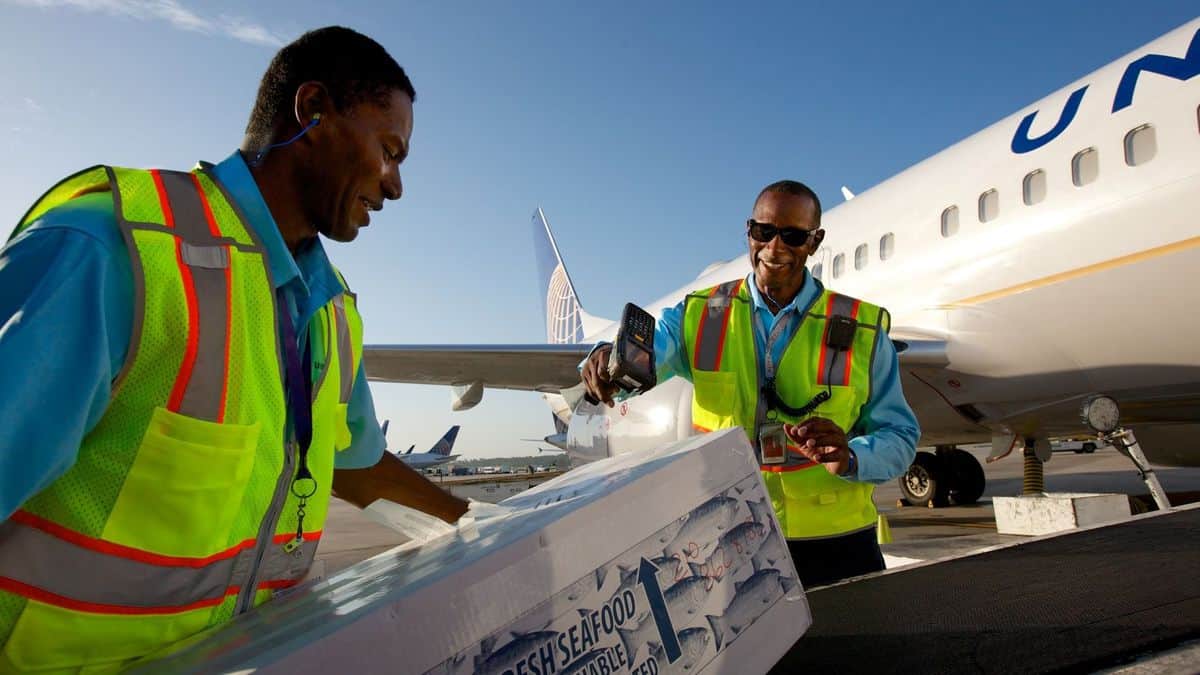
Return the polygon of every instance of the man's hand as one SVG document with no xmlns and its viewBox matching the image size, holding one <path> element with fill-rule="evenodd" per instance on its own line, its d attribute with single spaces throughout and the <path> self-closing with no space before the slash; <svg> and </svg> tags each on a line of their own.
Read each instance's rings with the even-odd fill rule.
<svg viewBox="0 0 1200 675">
<path fill-rule="evenodd" d="M 607 366 L 612 349 L 611 345 L 605 345 L 594 350 L 589 356 L 581 372 L 581 379 L 591 397 L 606 404 L 610 408 L 614 406 L 613 396 L 617 390 L 617 386 L 610 381 Z"/>
<path fill-rule="evenodd" d="M 848 470 L 850 460 L 850 451 L 845 433 L 838 425 L 826 418 L 814 417 L 796 425 L 784 424 L 784 431 L 798 447 L 798 452 L 812 461 L 822 464 L 830 474 L 837 476 Z"/>
</svg>

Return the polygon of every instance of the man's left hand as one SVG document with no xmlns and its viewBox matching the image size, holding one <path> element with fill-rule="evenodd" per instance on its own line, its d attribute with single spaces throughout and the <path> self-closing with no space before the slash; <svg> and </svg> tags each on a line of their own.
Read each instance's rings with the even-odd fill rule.
<svg viewBox="0 0 1200 675">
<path fill-rule="evenodd" d="M 797 447 L 791 451 L 799 453 L 813 461 L 822 464 L 830 474 L 837 476 L 848 470 L 850 460 L 850 450 L 845 432 L 837 424 L 826 418 L 814 417 L 795 425 L 785 424 L 784 431 Z"/>
</svg>

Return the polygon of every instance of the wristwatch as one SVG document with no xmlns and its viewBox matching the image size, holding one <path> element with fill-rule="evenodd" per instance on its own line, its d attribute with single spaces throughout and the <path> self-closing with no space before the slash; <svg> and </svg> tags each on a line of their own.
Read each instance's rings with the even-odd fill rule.
<svg viewBox="0 0 1200 675">
<path fill-rule="evenodd" d="M 849 459 L 846 470 L 839 474 L 839 477 L 848 478 L 856 477 L 857 473 L 857 460 L 855 452 L 853 450 L 849 450 Z"/>
</svg>

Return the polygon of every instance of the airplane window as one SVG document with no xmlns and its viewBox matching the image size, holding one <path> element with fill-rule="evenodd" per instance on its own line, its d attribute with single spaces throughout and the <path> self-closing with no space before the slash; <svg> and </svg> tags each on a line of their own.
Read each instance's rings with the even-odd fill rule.
<svg viewBox="0 0 1200 675">
<path fill-rule="evenodd" d="M 993 220 L 999 215 L 999 210 L 998 191 L 995 189 L 990 189 L 980 195 L 978 202 L 978 218 L 981 223 Z"/>
<path fill-rule="evenodd" d="M 1030 206 L 1043 201 L 1046 195 L 1046 175 L 1043 170 L 1039 169 L 1026 175 L 1023 182 L 1023 200 L 1025 204 Z"/>
<path fill-rule="evenodd" d="M 812 268 L 812 275 L 817 279 L 821 279 L 823 272 L 823 264 L 819 263 Z"/>
<path fill-rule="evenodd" d="M 943 211 L 941 219 L 941 233 L 943 237 L 950 237 L 957 233 L 959 224 L 958 214 L 958 210 L 957 206 L 950 206 Z"/>
<path fill-rule="evenodd" d="M 865 268 L 868 262 L 869 255 L 868 244 L 861 244 L 856 248 L 855 255 L 855 269 L 858 270 Z"/>
<path fill-rule="evenodd" d="M 1144 124 L 1126 133 L 1124 145 L 1126 165 L 1135 166 L 1148 162 L 1155 157 L 1157 150 L 1155 128 L 1148 124 Z"/>
<path fill-rule="evenodd" d="M 845 255 L 840 253 L 834 257 L 833 264 L 833 277 L 838 278 L 842 275 L 845 265 Z"/>
<path fill-rule="evenodd" d="M 1078 188 L 1095 181 L 1098 177 L 1099 170 L 1098 153 L 1095 148 L 1088 148 L 1076 154 L 1072 160 L 1072 178 L 1073 184 Z"/>
<path fill-rule="evenodd" d="M 879 252 L 880 260 L 886 260 L 891 257 L 894 249 L 894 240 L 895 238 L 893 233 L 889 233 L 880 238 Z"/>
</svg>

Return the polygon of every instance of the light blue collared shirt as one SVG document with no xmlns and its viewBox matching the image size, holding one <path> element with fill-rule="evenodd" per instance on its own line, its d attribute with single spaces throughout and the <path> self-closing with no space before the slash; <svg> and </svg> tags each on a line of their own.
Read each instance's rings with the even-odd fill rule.
<svg viewBox="0 0 1200 675">
<path fill-rule="evenodd" d="M 115 221 L 111 192 L 82 196 L 48 212 L 0 250 L 0 391 L 5 399 L 0 408 L 0 519 L 5 519 L 23 503 L 57 479 L 73 465 L 83 439 L 99 421 L 110 403 L 112 379 L 121 371 L 129 344 L 134 300 L 129 254 Z M 283 289 L 294 325 L 307 325 L 317 311 L 342 289 L 319 240 L 315 238 L 292 257 L 242 157 L 237 151 L 212 168 L 267 250 L 275 287 Z M 367 468 L 378 462 L 386 445 L 361 363 L 350 400 L 347 420 L 352 436 L 351 447 L 336 454 L 337 469 Z M 296 331 L 302 344 L 309 331 Z"/>
<path fill-rule="evenodd" d="M 876 484 L 885 483 L 903 474 L 913 461 L 920 432 L 918 423 L 902 392 L 897 354 L 891 340 L 881 331 L 877 338 L 875 361 L 872 367 L 872 392 L 852 429 L 846 430 L 849 446 L 857 458 L 856 480 Z M 762 323 L 754 329 L 759 366 L 763 367 L 767 338 L 779 321 L 787 321 L 783 335 L 792 334 L 804 311 L 823 292 L 823 286 L 806 271 L 804 284 L 795 298 L 777 314 L 772 314 L 756 286 L 753 271 L 746 279 L 757 317 Z M 683 330 L 684 300 L 667 310 L 656 324 L 654 347 L 658 382 L 678 375 L 692 381 L 691 367 L 686 356 Z M 778 340 L 772 347 L 773 362 L 779 363 L 787 346 L 787 340 Z"/>
</svg>

